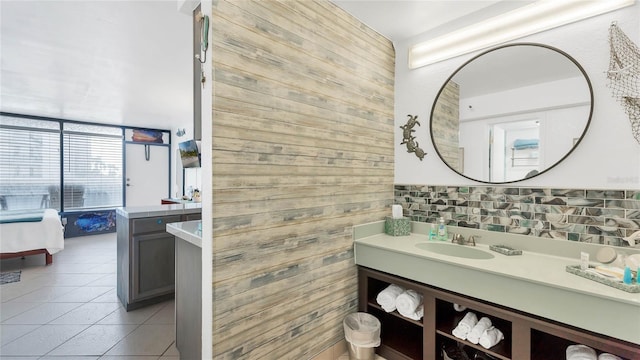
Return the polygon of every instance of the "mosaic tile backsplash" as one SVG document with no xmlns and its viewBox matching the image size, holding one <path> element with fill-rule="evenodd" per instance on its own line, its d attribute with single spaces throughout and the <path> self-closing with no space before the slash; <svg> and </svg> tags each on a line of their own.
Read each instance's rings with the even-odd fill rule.
<svg viewBox="0 0 640 360">
<path fill-rule="evenodd" d="M 410 217 L 413 221 L 433 223 L 443 216 L 448 225 L 469 227 L 492 231 L 584 242 L 617 246 L 629 246 L 622 238 L 640 230 L 640 190 L 600 190 L 578 189 L 526 188 L 499 186 L 454 186 L 402 185 L 396 184 L 395 189 L 395 199 L 393 203 L 402 205 L 404 216 Z"/>
</svg>

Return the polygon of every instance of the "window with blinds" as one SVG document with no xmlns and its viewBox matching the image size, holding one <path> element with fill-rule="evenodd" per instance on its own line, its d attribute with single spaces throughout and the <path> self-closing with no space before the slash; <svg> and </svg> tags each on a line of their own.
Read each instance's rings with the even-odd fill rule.
<svg viewBox="0 0 640 360">
<path fill-rule="evenodd" d="M 121 128 L 79 123 L 63 123 L 63 130 L 63 179 L 64 185 L 63 189 L 64 211 L 70 211 L 84 209 L 112 207 L 122 206 L 123 199 L 122 180 L 123 173 L 122 168 L 122 148 L 123 132 Z"/>
<path fill-rule="evenodd" d="M 122 186 L 123 166 L 122 148 L 123 140 L 123 129 L 119 127 L 70 122 L 59 120 L 44 120 L 25 117 L 0 115 L 0 207 L 4 210 L 20 210 L 46 208 L 52 208 L 61 211 L 70 211 L 119 207 L 123 202 L 123 190 Z"/>
<path fill-rule="evenodd" d="M 51 207 L 49 191 L 52 186 L 58 186 L 60 182 L 60 122 L 0 116 L 0 207 L 4 210 L 18 210 Z"/>
</svg>

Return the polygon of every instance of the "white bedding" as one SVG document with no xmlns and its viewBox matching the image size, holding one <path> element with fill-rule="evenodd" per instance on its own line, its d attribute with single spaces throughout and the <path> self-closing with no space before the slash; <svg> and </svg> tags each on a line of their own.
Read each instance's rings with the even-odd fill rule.
<svg viewBox="0 0 640 360">
<path fill-rule="evenodd" d="M 35 250 L 45 248 L 51 254 L 55 254 L 64 248 L 64 232 L 60 219 L 56 210 L 52 209 L 45 209 L 42 221 L 36 222 L 28 222 L 6 223 L 0 224 L 0 253 L 12 253 L 24 251 Z"/>
</svg>

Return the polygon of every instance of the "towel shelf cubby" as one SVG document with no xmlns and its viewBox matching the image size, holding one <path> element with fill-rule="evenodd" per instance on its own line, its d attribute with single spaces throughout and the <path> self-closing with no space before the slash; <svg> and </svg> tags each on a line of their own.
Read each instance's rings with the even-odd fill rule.
<svg viewBox="0 0 640 360">
<path fill-rule="evenodd" d="M 381 345 L 377 349 L 378 354 L 388 360 L 429 359 L 442 359 L 441 349 L 447 344 L 456 343 L 473 359 L 475 353 L 483 353 L 497 359 L 506 360 L 539 360 L 564 358 L 567 346 L 573 344 L 583 344 L 596 349 L 598 353 L 611 353 L 626 359 L 637 359 L 640 352 L 640 345 L 604 336 L 488 302 L 437 288 L 421 283 L 358 265 L 359 311 L 367 312 L 377 317 L 381 323 Z M 376 301 L 376 295 L 392 283 L 407 289 L 412 289 L 423 296 L 424 315 L 421 320 L 417 321 L 403 317 L 395 311 L 387 313 Z M 494 326 L 503 333 L 504 339 L 488 349 L 452 335 L 452 331 L 467 311 L 472 311 L 480 318 L 484 316 L 488 317 Z M 459 312 L 454 308 L 454 304 L 465 307 L 465 311 Z"/>
</svg>

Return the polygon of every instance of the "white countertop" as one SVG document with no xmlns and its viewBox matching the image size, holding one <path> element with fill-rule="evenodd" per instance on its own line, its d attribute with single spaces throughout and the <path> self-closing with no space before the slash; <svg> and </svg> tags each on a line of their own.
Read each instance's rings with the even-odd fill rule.
<svg viewBox="0 0 640 360">
<path fill-rule="evenodd" d="M 196 221 L 178 222 L 174 223 L 170 223 L 166 225 L 167 232 L 196 246 L 202 248 L 202 224 L 201 220 L 194 220 Z"/>
<path fill-rule="evenodd" d="M 122 207 L 116 208 L 116 214 L 123 216 L 130 219 L 137 218 L 152 217 L 157 216 L 178 215 L 185 214 L 200 213 L 202 205 L 201 203 L 186 203 L 184 204 L 169 204 L 145 206 L 127 207 Z"/>
<path fill-rule="evenodd" d="M 495 255 L 492 259 L 472 259 L 443 255 L 418 248 L 416 244 L 430 242 L 427 235 L 417 234 L 396 237 L 378 233 L 361 237 L 355 236 L 355 256 L 357 264 L 502 305 L 635 343 L 640 345 L 640 293 L 630 293 L 569 273 L 565 269 L 567 265 L 579 265 L 579 251 L 574 258 L 524 250 L 522 255 L 508 256 L 490 250 L 481 237 L 476 247 Z M 448 243 L 448 246 L 469 246 Z"/>
</svg>

